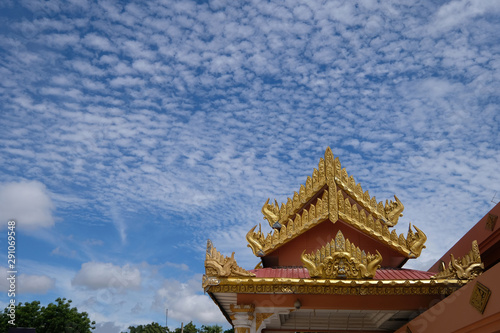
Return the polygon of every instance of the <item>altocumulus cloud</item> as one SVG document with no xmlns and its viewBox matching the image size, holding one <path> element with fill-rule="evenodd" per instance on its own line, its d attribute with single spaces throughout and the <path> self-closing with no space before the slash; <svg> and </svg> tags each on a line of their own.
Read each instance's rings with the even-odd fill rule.
<svg viewBox="0 0 500 333">
<path fill-rule="evenodd" d="M 27 182 L 18 182 L 6 183 L 0 186 L 0 220 L 4 221 L 12 219 L 17 220 L 19 228 L 34 229 L 41 227 L 50 227 L 54 225 L 55 221 L 53 215 L 54 205 L 44 184 L 38 181 L 31 181 Z M 3 228 L 8 224 L 2 224 Z"/>
<path fill-rule="evenodd" d="M 128 264 L 120 267 L 109 263 L 91 262 L 83 263 L 80 271 L 76 275 L 72 281 L 72 285 L 81 286 L 93 290 L 108 288 L 113 288 L 118 290 L 129 289 L 134 289 L 139 287 L 141 283 L 141 275 L 138 269 L 132 267 Z"/>
</svg>

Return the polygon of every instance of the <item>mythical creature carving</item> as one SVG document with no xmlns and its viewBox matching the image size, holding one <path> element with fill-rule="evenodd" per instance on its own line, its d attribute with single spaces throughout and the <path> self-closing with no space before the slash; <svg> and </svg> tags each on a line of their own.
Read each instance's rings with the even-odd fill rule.
<svg viewBox="0 0 500 333">
<path fill-rule="evenodd" d="M 397 197 L 398 196 L 394 195 L 395 201 L 390 200 L 390 203 L 387 199 L 386 202 L 385 207 L 384 209 L 386 217 L 385 223 L 388 227 L 392 227 L 396 225 L 398 222 L 399 217 L 401 217 L 404 215 L 402 213 L 404 209 L 404 205 L 401 202 Z"/>
<path fill-rule="evenodd" d="M 424 245 L 427 239 L 427 236 L 418 228 L 414 225 L 413 226 L 417 233 L 413 233 L 411 229 L 411 225 L 410 223 L 407 238 L 407 246 L 410 251 L 410 258 L 415 258 L 420 256 L 421 252 L 426 246 Z"/>
<path fill-rule="evenodd" d="M 281 229 L 281 224 L 279 223 L 280 217 L 280 213 L 279 206 L 276 200 L 274 204 L 269 204 L 270 198 L 268 198 L 266 202 L 263 206 L 261 210 L 264 215 L 263 219 L 267 220 L 271 228 L 276 229 Z"/>
<path fill-rule="evenodd" d="M 208 277 L 227 277 L 231 276 L 242 277 L 250 277 L 255 275 L 238 266 L 234 257 L 234 251 L 230 257 L 224 256 L 219 252 L 215 248 L 210 240 L 207 241 L 207 246 L 205 264 L 205 275 Z"/>
<path fill-rule="evenodd" d="M 251 248 L 255 256 L 263 257 L 266 254 L 263 250 L 264 242 L 260 224 L 259 225 L 259 231 L 260 232 L 256 233 L 254 231 L 257 226 L 254 226 L 246 235 L 246 240 L 250 243 L 246 246 Z"/>
<path fill-rule="evenodd" d="M 374 277 L 375 273 L 378 268 L 380 268 L 380 265 L 383 259 L 380 253 L 376 250 L 377 253 L 373 255 L 369 254 L 368 253 L 366 261 L 367 265 L 360 263 L 359 265 L 362 277 L 365 278 L 370 278 Z"/>
<path fill-rule="evenodd" d="M 461 258 L 455 259 L 454 255 L 450 253 L 450 261 L 447 268 L 443 262 L 441 263 L 440 272 L 433 276 L 432 279 L 451 279 L 449 278 L 464 279 L 471 280 L 481 274 L 484 268 L 484 265 L 481 261 L 478 245 L 476 239 L 472 243 L 472 248 L 467 255 Z"/>
<path fill-rule="evenodd" d="M 301 257 L 304 267 L 308 270 L 311 277 L 343 279 L 364 279 L 373 278 L 383 259 L 381 255 L 378 251 L 373 255 L 369 253 L 367 255 L 357 247 L 349 242 L 349 239 L 345 240 L 343 234 L 339 230 L 335 239 L 323 247 L 314 254 L 306 254 L 304 249 Z"/>
</svg>

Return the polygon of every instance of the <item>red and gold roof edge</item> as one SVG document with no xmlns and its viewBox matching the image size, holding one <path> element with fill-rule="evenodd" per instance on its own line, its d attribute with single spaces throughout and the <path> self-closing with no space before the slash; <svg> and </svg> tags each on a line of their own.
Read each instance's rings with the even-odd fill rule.
<svg viewBox="0 0 500 333">
<path fill-rule="evenodd" d="M 206 292 L 213 293 L 247 293 L 260 294 L 279 293 L 286 294 L 290 293 L 299 294 L 318 294 L 341 295 L 448 295 L 457 290 L 469 281 L 467 280 L 454 279 L 446 280 L 436 280 L 432 279 L 422 280 L 354 280 L 332 279 L 301 279 L 279 278 L 233 278 L 221 278 L 216 280 L 205 280 L 203 286 Z"/>
<path fill-rule="evenodd" d="M 437 274 L 427 279 L 374 279 L 363 276 L 362 278 L 345 276 L 339 279 L 314 277 L 306 264 L 305 267 L 310 273 L 311 278 L 276 278 L 256 277 L 255 273 L 241 268 L 236 262 L 233 251 L 231 257 L 224 256 L 216 250 L 211 241 L 208 239 L 205 262 L 205 272 L 202 285 L 206 292 L 215 293 L 294 293 L 317 294 L 362 295 L 394 295 L 417 294 L 448 294 L 456 290 L 481 273 L 482 265 L 477 242 L 473 242 L 471 251 L 462 258 L 456 260 L 449 265 L 451 274 Z M 470 274 L 457 274 L 456 272 L 470 272 Z"/>
<path fill-rule="evenodd" d="M 415 232 L 410 228 L 406 237 L 402 232 L 399 236 L 395 230 L 389 231 L 389 227 L 394 226 L 397 222 L 404 208 L 403 205 L 395 195 L 395 202 L 386 200 L 385 207 L 382 202 L 377 203 L 375 197 L 370 197 L 368 191 L 363 192 L 362 186 L 353 179 L 341 165 L 339 159 L 334 157 L 329 146 L 325 153 L 325 159 L 321 158 L 317 169 L 315 168 L 312 177 L 308 177 L 305 186 L 301 185 L 300 191 L 294 193 L 293 199 L 288 198 L 287 203 L 278 208 L 278 203 L 269 204 L 269 198 L 262 209 L 265 218 L 274 229 L 265 236 L 260 229 L 255 233 L 256 225 L 247 233 L 246 238 L 255 256 L 263 257 L 293 239 L 299 236 L 314 226 L 328 219 L 334 223 L 339 219 L 392 248 L 407 258 L 414 258 L 419 257 L 427 239 L 426 235 L 414 225 Z"/>
</svg>

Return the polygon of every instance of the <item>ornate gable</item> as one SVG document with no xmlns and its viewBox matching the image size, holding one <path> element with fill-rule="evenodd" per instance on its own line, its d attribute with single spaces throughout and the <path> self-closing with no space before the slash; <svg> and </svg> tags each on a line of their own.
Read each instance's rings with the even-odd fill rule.
<svg viewBox="0 0 500 333">
<path fill-rule="evenodd" d="M 280 205 L 276 201 L 272 204 L 267 200 L 262 209 L 265 218 L 274 230 L 266 235 L 262 233 L 261 228 L 256 232 L 257 226 L 253 227 L 245 236 L 255 256 L 264 257 L 322 222 L 329 220 L 333 223 L 341 221 L 353 227 L 371 238 L 375 239 L 407 258 L 415 258 L 420 255 L 427 237 L 417 226 L 414 233 L 410 228 L 406 237 L 402 234 L 398 235 L 395 230 L 388 229 L 396 225 L 405 207 L 395 195 L 395 201 L 377 202 L 376 198 L 369 195 L 342 166 L 338 158 L 334 158 L 332 150 L 328 147 L 323 158 L 319 160 L 318 168 L 314 169 L 312 176 L 307 177 L 305 185 L 301 185 L 299 191 L 295 191 L 292 197 Z"/>
<path fill-rule="evenodd" d="M 374 255 L 368 253 L 351 243 L 349 239 L 345 239 L 340 229 L 335 238 L 328 244 L 324 246 L 315 253 L 309 254 L 302 253 L 301 259 L 309 273 L 312 278 L 316 277 L 334 279 L 354 279 L 373 278 L 382 261 L 382 255 L 378 252 Z"/>
</svg>

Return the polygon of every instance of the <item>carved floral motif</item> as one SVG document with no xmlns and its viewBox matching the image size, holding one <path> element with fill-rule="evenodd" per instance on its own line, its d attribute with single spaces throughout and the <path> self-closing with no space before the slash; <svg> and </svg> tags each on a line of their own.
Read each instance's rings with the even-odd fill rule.
<svg viewBox="0 0 500 333">
<path fill-rule="evenodd" d="M 311 277 L 316 278 L 353 279 L 360 279 L 373 278 L 383 259 L 379 252 L 373 255 L 369 253 L 367 254 L 345 239 L 340 229 L 335 238 L 328 244 L 324 246 L 314 254 L 305 254 L 305 250 L 302 254 L 301 259 L 308 271 Z"/>
</svg>

